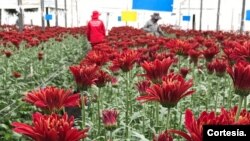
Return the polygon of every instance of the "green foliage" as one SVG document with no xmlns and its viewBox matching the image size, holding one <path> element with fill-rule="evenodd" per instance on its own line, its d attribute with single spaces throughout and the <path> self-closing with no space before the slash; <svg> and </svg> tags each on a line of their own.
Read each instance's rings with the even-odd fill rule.
<svg viewBox="0 0 250 141">
<path fill-rule="evenodd" d="M 24 43 L 19 50 L 12 50 L 13 54 L 10 58 L 6 58 L 4 55 L 0 56 L 0 114 L 0 141 L 10 141 L 15 140 L 24 141 L 20 134 L 13 133 L 11 129 L 11 123 L 14 121 L 18 121 L 26 123 L 30 123 L 32 113 L 39 110 L 29 104 L 22 101 L 24 94 L 29 91 L 32 90 L 50 85 L 56 86 L 62 88 L 71 88 L 74 84 L 73 78 L 68 69 L 70 65 L 74 64 L 78 64 L 84 56 L 87 51 L 88 47 L 86 39 L 83 37 L 75 38 L 71 35 L 67 35 L 62 42 L 57 42 L 53 39 L 47 42 L 41 44 L 37 47 L 29 48 L 24 48 Z M 22 76 L 20 78 L 16 78 L 12 76 L 13 71 L 19 72 Z M 38 60 L 38 52 L 43 52 L 43 60 Z"/>
</svg>

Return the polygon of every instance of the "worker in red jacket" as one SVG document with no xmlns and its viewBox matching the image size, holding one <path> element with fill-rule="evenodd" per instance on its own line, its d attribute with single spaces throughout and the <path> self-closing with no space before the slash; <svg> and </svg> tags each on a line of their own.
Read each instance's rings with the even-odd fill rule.
<svg viewBox="0 0 250 141">
<path fill-rule="evenodd" d="M 93 47 L 98 44 L 104 41 L 105 35 L 105 28 L 103 23 L 104 22 L 99 19 L 100 13 L 97 11 L 93 11 L 92 14 L 91 18 L 93 18 L 88 22 L 87 29 L 87 37 L 89 42 L 91 43 L 92 47 Z"/>
</svg>

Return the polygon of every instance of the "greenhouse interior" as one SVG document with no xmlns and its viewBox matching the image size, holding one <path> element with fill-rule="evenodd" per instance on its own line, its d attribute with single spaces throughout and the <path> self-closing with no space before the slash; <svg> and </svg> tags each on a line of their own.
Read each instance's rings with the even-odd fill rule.
<svg viewBox="0 0 250 141">
<path fill-rule="evenodd" d="M 246 0 L 0 0 L 0 141 L 206 141 L 229 140 L 250 141 L 250 76 L 250 2 Z"/>
</svg>

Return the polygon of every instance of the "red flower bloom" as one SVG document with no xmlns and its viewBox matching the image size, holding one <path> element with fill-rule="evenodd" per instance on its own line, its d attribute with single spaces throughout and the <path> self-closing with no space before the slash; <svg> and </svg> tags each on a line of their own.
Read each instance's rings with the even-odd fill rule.
<svg viewBox="0 0 250 141">
<path fill-rule="evenodd" d="M 229 67 L 228 66 L 227 71 L 231 77 L 233 81 L 235 92 L 236 90 L 236 94 L 243 96 L 248 96 L 250 92 L 250 64 L 245 62 L 239 61 L 233 67 Z"/>
<path fill-rule="evenodd" d="M 44 55 L 42 51 L 38 52 L 38 60 L 42 60 L 43 59 L 43 55 Z"/>
<path fill-rule="evenodd" d="M 154 57 L 155 59 L 153 60 L 157 59 L 161 61 L 165 59 L 170 57 L 170 58 L 174 60 L 174 62 L 178 62 L 178 59 L 174 53 L 155 53 Z"/>
<path fill-rule="evenodd" d="M 192 49 L 188 51 L 188 53 L 190 57 L 190 63 L 192 63 L 193 62 L 195 66 L 197 65 L 198 61 L 198 59 L 201 54 L 199 51 Z"/>
<path fill-rule="evenodd" d="M 188 68 L 181 68 L 180 71 L 180 73 L 183 77 L 184 79 L 188 73 L 190 69 Z"/>
<path fill-rule="evenodd" d="M 21 77 L 21 73 L 14 71 L 13 73 L 12 71 L 12 76 L 16 78 L 20 78 Z"/>
<path fill-rule="evenodd" d="M 219 48 L 217 46 L 214 46 L 210 47 L 202 52 L 205 58 L 208 62 L 212 60 L 215 55 L 219 53 Z"/>
<path fill-rule="evenodd" d="M 185 126 L 187 131 L 189 132 L 191 140 L 194 141 L 202 141 L 203 125 L 217 125 L 222 123 L 223 122 L 223 118 L 217 118 L 215 112 L 208 113 L 205 111 L 201 113 L 200 117 L 196 120 L 191 110 L 187 109 L 185 115 Z M 173 130 L 169 130 L 170 133 L 176 133 L 180 135 L 181 132 L 183 136 L 184 135 L 188 136 L 185 132 Z"/>
<path fill-rule="evenodd" d="M 148 62 L 146 61 L 143 63 L 141 65 L 146 72 L 147 73 L 142 75 L 147 77 L 146 78 L 150 80 L 154 83 L 157 83 L 161 82 L 162 76 L 166 75 L 168 72 L 168 70 L 170 66 L 173 62 L 173 61 L 170 57 L 166 59 L 164 59 L 161 61 L 157 59 L 152 62 Z"/>
<path fill-rule="evenodd" d="M 215 42 L 213 40 L 209 39 L 207 39 L 206 41 L 205 39 L 204 46 L 205 46 L 209 48 L 213 46 L 215 46 Z"/>
<path fill-rule="evenodd" d="M 225 56 L 230 63 L 230 64 L 234 64 L 235 60 L 236 60 L 233 54 L 234 54 L 234 50 L 233 47 L 227 47 L 223 48 L 223 50 L 225 54 Z"/>
<path fill-rule="evenodd" d="M 31 138 L 35 141 L 79 141 L 79 140 L 87 137 L 87 133 L 88 129 L 80 130 L 77 129 L 73 127 L 74 121 L 74 117 L 68 118 L 68 114 L 64 114 L 61 118 L 60 116 L 56 114 L 48 115 L 43 115 L 40 113 L 36 113 L 34 114 L 33 115 L 33 121 L 32 125 L 33 126 L 22 123 L 17 122 L 13 122 L 12 125 L 14 127 L 13 131 L 22 134 Z"/>
<path fill-rule="evenodd" d="M 136 87 L 140 94 L 142 96 L 147 94 L 146 91 L 151 85 L 151 82 L 147 80 L 140 82 L 136 84 Z"/>
<path fill-rule="evenodd" d="M 165 77 L 163 77 L 163 81 L 162 84 L 155 84 L 151 87 L 147 89 L 147 95 L 141 96 L 140 96 L 136 99 L 143 102 L 154 101 L 160 102 L 161 105 L 168 108 L 176 106 L 178 102 L 180 99 L 189 95 L 193 94 L 194 90 L 189 90 L 189 89 L 192 85 L 192 81 L 190 80 L 186 82 L 182 76 L 171 73 Z"/>
<path fill-rule="evenodd" d="M 195 36 L 196 41 L 201 44 L 205 41 L 204 37 L 200 36 Z"/>
<path fill-rule="evenodd" d="M 231 55 L 234 60 L 237 61 L 241 60 L 245 61 L 250 62 L 250 42 L 248 41 L 246 42 L 242 45 L 238 45 L 234 47 L 234 50 Z"/>
<path fill-rule="evenodd" d="M 171 51 L 172 52 L 179 55 L 186 56 L 188 55 L 188 51 L 192 48 L 191 44 L 187 41 L 182 40 L 178 39 L 173 39 L 175 40 L 171 40 L 166 43 L 166 45 Z"/>
<path fill-rule="evenodd" d="M 242 125 L 249 125 L 250 123 L 250 112 L 249 112 L 245 109 L 244 109 L 240 112 L 240 116 L 238 121 L 235 122 L 235 118 L 237 110 L 237 106 L 233 107 L 235 108 L 230 109 L 230 111 L 228 111 L 223 108 L 221 110 L 221 115 L 222 115 L 225 117 L 223 118 L 227 120 L 229 124 Z"/>
<path fill-rule="evenodd" d="M 109 68 L 113 71 L 118 71 L 120 68 L 123 72 L 127 72 L 130 71 L 133 67 L 134 63 L 135 64 L 139 57 L 139 53 L 137 51 L 133 50 L 125 50 L 127 51 L 123 51 L 120 55 L 119 53 L 113 61 L 112 60 L 113 65 Z"/>
<path fill-rule="evenodd" d="M 235 118 L 237 109 L 237 107 L 235 107 L 228 111 L 223 108 L 221 109 L 221 113 L 218 115 L 213 111 L 209 113 L 205 112 L 207 111 L 202 112 L 198 118 L 196 120 L 191 110 L 187 109 L 185 115 L 185 125 L 186 129 L 189 133 L 189 135 L 184 132 L 176 130 L 168 130 L 169 133 L 175 133 L 180 135 L 186 138 L 190 135 L 190 140 L 195 141 L 202 141 L 203 133 L 203 125 L 227 125 L 242 124 L 249 125 L 250 121 L 250 113 L 245 110 L 245 109 L 241 111 L 239 121 L 237 122 L 235 122 Z"/>
<path fill-rule="evenodd" d="M 70 107 L 77 106 L 79 102 L 80 98 L 80 95 L 78 94 L 72 94 L 74 93 L 70 90 L 67 90 L 61 89 L 54 87 L 46 87 L 46 88 L 35 91 L 30 92 L 25 96 L 24 100 L 29 103 L 33 104 L 38 107 L 43 109 L 48 110 L 51 112 L 62 109 L 64 107 Z"/>
<path fill-rule="evenodd" d="M 105 53 L 105 52 L 97 50 L 95 50 L 88 52 L 88 53 L 85 58 L 86 59 L 82 60 L 80 64 L 82 65 L 87 64 L 96 64 L 97 66 L 101 66 L 105 64 L 107 61 L 108 63 L 109 58 L 108 57 Z"/>
<path fill-rule="evenodd" d="M 185 126 L 188 131 L 189 132 L 191 137 L 193 140 L 194 141 L 202 141 L 202 135 L 203 125 L 210 124 L 215 124 L 215 112 L 208 113 L 206 112 L 202 112 L 199 118 L 196 120 L 191 110 L 187 109 L 185 115 Z"/>
<path fill-rule="evenodd" d="M 225 74 L 227 66 L 228 66 L 228 64 L 227 60 L 223 59 L 216 59 L 212 62 L 213 64 L 213 65 L 215 72 L 217 76 L 223 76 Z"/>
<path fill-rule="evenodd" d="M 173 139 L 171 135 L 167 132 L 167 129 L 165 132 L 158 134 L 160 135 L 155 135 L 153 139 L 153 141 L 173 141 Z"/>
<path fill-rule="evenodd" d="M 214 60 L 208 63 L 207 64 L 207 69 L 209 74 L 212 74 L 213 72 L 217 73 L 215 74 L 220 77 L 224 75 L 226 71 L 226 69 L 228 65 L 228 64 L 227 60 L 223 59 L 214 59 Z"/>
<path fill-rule="evenodd" d="M 94 84 L 97 79 L 97 75 L 98 67 L 95 65 L 86 65 L 80 66 L 82 65 L 79 65 L 75 66 L 70 66 L 70 70 L 74 76 L 76 84 L 77 84 L 79 89 L 83 89 L 85 90 L 89 87 Z"/>
<path fill-rule="evenodd" d="M 12 52 L 10 51 L 5 50 L 4 53 L 7 58 L 9 58 L 12 54 Z"/>
<path fill-rule="evenodd" d="M 208 74 L 213 74 L 214 72 L 214 67 L 212 62 L 208 62 L 210 63 L 207 63 L 206 67 L 208 72 Z"/>
<path fill-rule="evenodd" d="M 105 109 L 107 110 L 103 110 L 102 113 L 102 119 L 104 126 L 107 130 L 114 130 L 117 126 L 117 122 L 118 114 L 119 114 L 117 110 L 113 109 Z"/>
<path fill-rule="evenodd" d="M 116 83 L 117 81 L 115 77 L 113 77 L 107 73 L 101 70 L 100 69 L 97 73 L 97 79 L 95 81 L 95 85 L 98 87 L 104 87 L 107 82 L 109 82 Z"/>
</svg>

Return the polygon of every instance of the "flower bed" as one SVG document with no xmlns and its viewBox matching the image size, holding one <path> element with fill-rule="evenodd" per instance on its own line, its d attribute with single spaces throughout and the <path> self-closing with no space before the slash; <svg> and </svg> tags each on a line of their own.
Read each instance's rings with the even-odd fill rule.
<svg viewBox="0 0 250 141">
<path fill-rule="evenodd" d="M 162 28 L 166 31 L 176 36 L 176 38 L 159 37 L 149 36 L 141 30 L 130 27 L 118 27 L 112 29 L 107 37 L 105 42 L 97 45 L 92 48 L 81 61 L 67 68 L 71 73 L 72 78 L 66 80 L 73 85 L 70 96 L 75 96 L 74 99 L 69 97 L 67 92 L 53 93 L 56 100 L 51 102 L 46 99 L 41 99 L 35 98 L 26 102 L 31 103 L 36 106 L 43 115 L 39 114 L 39 117 L 46 118 L 56 114 L 68 113 L 69 116 L 75 115 L 74 126 L 74 130 L 82 132 L 81 137 L 87 140 L 122 140 L 126 139 L 135 140 L 152 140 L 156 141 L 177 139 L 181 138 L 187 140 L 198 141 L 202 140 L 202 129 L 204 124 L 216 124 L 223 125 L 250 124 L 249 107 L 247 97 L 249 93 L 250 69 L 248 48 L 250 47 L 248 42 L 249 36 L 230 33 L 218 32 L 204 32 L 175 30 L 168 27 Z M 22 121 L 26 124 L 14 123 L 14 131 L 25 135 L 34 139 L 33 135 L 33 131 L 28 134 L 24 132 L 25 127 L 36 126 L 26 121 Z M 47 92 L 33 92 L 34 97 L 44 97 L 44 95 L 50 94 L 51 87 L 47 86 L 42 90 Z M 32 92 L 24 97 L 32 99 Z M 68 109 L 73 107 L 74 113 Z M 67 130 L 63 135 L 71 132 Z M 84 135 L 88 129 L 88 136 Z M 45 138 L 45 133 L 40 135 Z M 59 128 L 54 130 L 62 131 Z M 56 86 L 61 88 L 61 84 Z"/>
<path fill-rule="evenodd" d="M 86 52 L 88 48 L 88 45 L 86 40 L 83 36 L 75 34 L 65 33 L 61 41 L 57 41 L 54 39 L 50 39 L 46 42 L 40 43 L 37 47 L 31 48 L 26 48 L 25 46 L 21 46 L 19 49 L 7 48 L 0 57 L 0 99 L 1 122 L 0 127 L 0 140 L 18 140 L 21 135 L 13 134 L 11 130 L 11 121 L 18 119 L 18 121 L 25 121 L 30 120 L 30 114 L 34 111 L 36 111 L 36 109 L 27 105 L 28 104 L 23 103 L 23 96 L 26 92 L 31 90 L 36 89 L 42 88 L 48 85 L 53 85 L 68 88 L 72 87 L 74 85 L 71 81 L 72 77 L 68 71 L 68 67 L 73 64 L 79 62 Z M 9 51 L 10 55 L 6 52 Z"/>
</svg>

